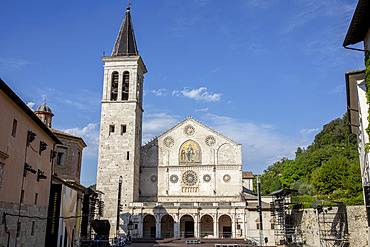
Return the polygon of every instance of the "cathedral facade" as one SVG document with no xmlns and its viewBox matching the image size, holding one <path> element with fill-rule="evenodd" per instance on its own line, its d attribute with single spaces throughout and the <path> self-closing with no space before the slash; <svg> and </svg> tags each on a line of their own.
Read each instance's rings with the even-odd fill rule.
<svg viewBox="0 0 370 247">
<path fill-rule="evenodd" d="M 185 237 L 206 238 L 243 238 L 259 236 L 259 218 L 257 210 L 257 197 L 249 193 L 253 188 L 246 188 L 242 186 L 250 183 L 250 177 L 243 175 L 241 145 L 229 139 L 210 128 L 189 117 L 142 147 L 143 81 L 147 71 L 143 61 L 137 50 L 129 8 L 128 7 L 111 56 L 102 58 L 104 62 L 104 78 L 101 114 L 97 184 L 97 189 L 104 193 L 105 210 L 104 217 L 111 222 L 111 237 L 128 232 L 128 225 L 132 226 L 131 236 L 135 238 L 181 238 Z M 264 234 L 269 236 L 269 242 L 274 242 L 273 235 L 274 224 L 271 220 L 268 204 L 263 203 L 263 216 Z"/>
</svg>

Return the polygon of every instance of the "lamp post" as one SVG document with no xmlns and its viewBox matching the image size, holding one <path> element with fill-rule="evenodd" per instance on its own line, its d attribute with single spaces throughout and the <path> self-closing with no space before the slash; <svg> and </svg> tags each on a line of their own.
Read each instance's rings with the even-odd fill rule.
<svg viewBox="0 0 370 247">
<path fill-rule="evenodd" d="M 121 204 L 121 194 L 122 180 L 122 176 L 120 176 L 119 179 L 118 196 L 117 213 L 116 231 L 116 235 L 118 238 L 119 232 L 119 222 L 120 218 Z"/>
<path fill-rule="evenodd" d="M 128 240 L 128 243 L 131 243 L 131 238 L 130 234 L 133 229 L 133 224 L 131 220 L 130 220 L 128 224 L 127 223 L 128 234 L 128 238 L 127 236 Z"/>
<path fill-rule="evenodd" d="M 262 210 L 261 193 L 261 181 L 259 175 L 257 178 L 257 184 L 258 202 L 257 210 L 259 213 L 259 228 L 260 242 L 260 246 L 264 245 L 263 244 L 263 226 L 262 221 L 263 219 L 262 214 Z"/>
</svg>

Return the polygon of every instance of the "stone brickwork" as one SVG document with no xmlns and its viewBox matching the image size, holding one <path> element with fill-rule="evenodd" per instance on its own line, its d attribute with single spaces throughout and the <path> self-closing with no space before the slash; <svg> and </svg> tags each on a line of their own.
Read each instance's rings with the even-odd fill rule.
<svg viewBox="0 0 370 247">
<path fill-rule="evenodd" d="M 139 193 L 139 180 L 140 152 L 142 128 L 142 102 L 141 98 L 142 92 L 143 75 L 146 71 L 144 64 L 139 56 L 121 56 L 117 57 L 103 57 L 105 63 L 103 93 L 101 114 L 98 166 L 97 177 L 97 190 L 102 191 L 105 204 L 105 217 L 111 222 L 111 237 L 115 234 L 117 218 L 118 192 L 119 178 L 122 177 L 122 181 L 121 204 L 123 208 L 123 212 L 127 212 L 129 202 L 138 201 Z M 129 91 L 127 100 L 122 100 L 123 80 L 123 74 L 129 71 Z M 111 97 L 113 74 L 118 72 L 118 90 L 116 99 Z M 121 224 L 127 225 L 127 220 L 123 215 Z"/>
<path fill-rule="evenodd" d="M 349 240 L 350 246 L 361 247 L 368 246 L 368 232 L 367 221 L 366 210 L 365 206 L 346 206 L 347 213 L 348 231 Z M 315 213 L 314 209 L 305 209 L 302 213 L 301 223 L 301 228 L 303 232 L 307 245 L 305 246 L 320 246 L 320 237 L 319 237 L 317 213 Z"/>
<path fill-rule="evenodd" d="M 17 240 L 17 246 L 44 246 L 45 242 L 47 209 L 48 208 L 34 205 L 22 205 L 22 209 L 18 212 L 18 204 L 4 202 L 0 202 L 0 213 L 2 217 L 2 223 L 0 229 L 0 247 L 7 246 L 8 240 L 9 238 L 9 246 L 15 246 L 15 241 Z M 21 223 L 21 229 L 20 227 L 19 237 L 17 237 L 17 227 L 18 217 L 9 215 L 6 216 L 6 226 L 9 231 L 9 236 L 5 230 L 5 224 L 3 220 L 3 213 L 18 215 L 19 214 L 25 216 L 35 216 L 40 217 L 46 219 L 34 219 L 22 217 L 19 218 L 19 222 Z M 32 222 L 34 222 L 34 227 L 32 230 Z"/>
<path fill-rule="evenodd" d="M 82 155 L 82 149 L 87 146 L 82 139 L 82 138 L 70 135 L 66 133 L 62 132 L 58 130 L 52 129 L 53 133 L 61 140 L 62 144 L 56 146 L 56 151 L 58 154 L 63 153 L 63 157 L 60 164 L 57 163 L 58 155 L 55 160 L 54 170 L 58 177 L 69 180 L 77 181 L 79 184 L 80 180 L 81 167 Z"/>
</svg>

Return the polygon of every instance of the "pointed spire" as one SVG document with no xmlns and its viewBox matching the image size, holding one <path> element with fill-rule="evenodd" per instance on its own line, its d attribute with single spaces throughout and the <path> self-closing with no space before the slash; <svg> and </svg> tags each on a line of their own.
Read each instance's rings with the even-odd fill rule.
<svg viewBox="0 0 370 247">
<path fill-rule="evenodd" d="M 130 8 L 128 5 L 126 13 L 119 32 L 116 42 L 113 49 L 111 57 L 112 56 L 131 56 L 138 55 L 138 53 L 135 38 L 131 19 L 130 12 Z"/>
</svg>

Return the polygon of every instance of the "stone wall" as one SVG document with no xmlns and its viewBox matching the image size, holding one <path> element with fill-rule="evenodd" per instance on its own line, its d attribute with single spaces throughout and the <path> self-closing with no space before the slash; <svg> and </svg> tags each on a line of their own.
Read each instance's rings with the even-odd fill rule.
<svg viewBox="0 0 370 247">
<path fill-rule="evenodd" d="M 55 160 L 55 173 L 60 177 L 64 179 L 68 179 L 80 182 L 81 163 L 82 155 L 82 148 L 78 138 L 69 138 L 54 131 L 57 137 L 62 141 L 63 145 L 57 145 L 56 150 L 59 153 L 64 153 L 63 162 L 59 165 Z"/>
<path fill-rule="evenodd" d="M 19 205 L 14 203 L 0 202 L 1 225 L 0 230 L 0 247 L 7 246 L 8 238 L 9 238 L 9 246 L 15 246 L 15 242 L 17 238 L 17 246 L 45 246 L 47 208 L 35 205 L 22 205 L 22 210 L 18 211 Z M 17 227 L 18 217 L 13 215 L 18 215 L 18 213 L 23 216 L 34 216 L 41 217 L 41 219 L 33 218 L 19 217 L 20 226 L 20 230 L 18 238 L 17 235 Z M 8 235 L 5 230 L 5 222 L 3 217 L 3 213 L 13 214 L 6 216 L 6 226 L 9 232 L 9 237 Z"/>
<path fill-rule="evenodd" d="M 348 234 L 350 246 L 357 247 L 363 247 L 368 246 L 368 232 L 366 212 L 365 206 L 346 206 L 347 217 L 348 227 Z M 320 242 L 318 222 L 317 214 L 314 209 L 304 209 L 298 213 L 299 217 L 297 217 L 301 219 L 301 229 L 303 232 L 303 237 L 306 242 L 306 246 L 320 246 Z"/>
</svg>

